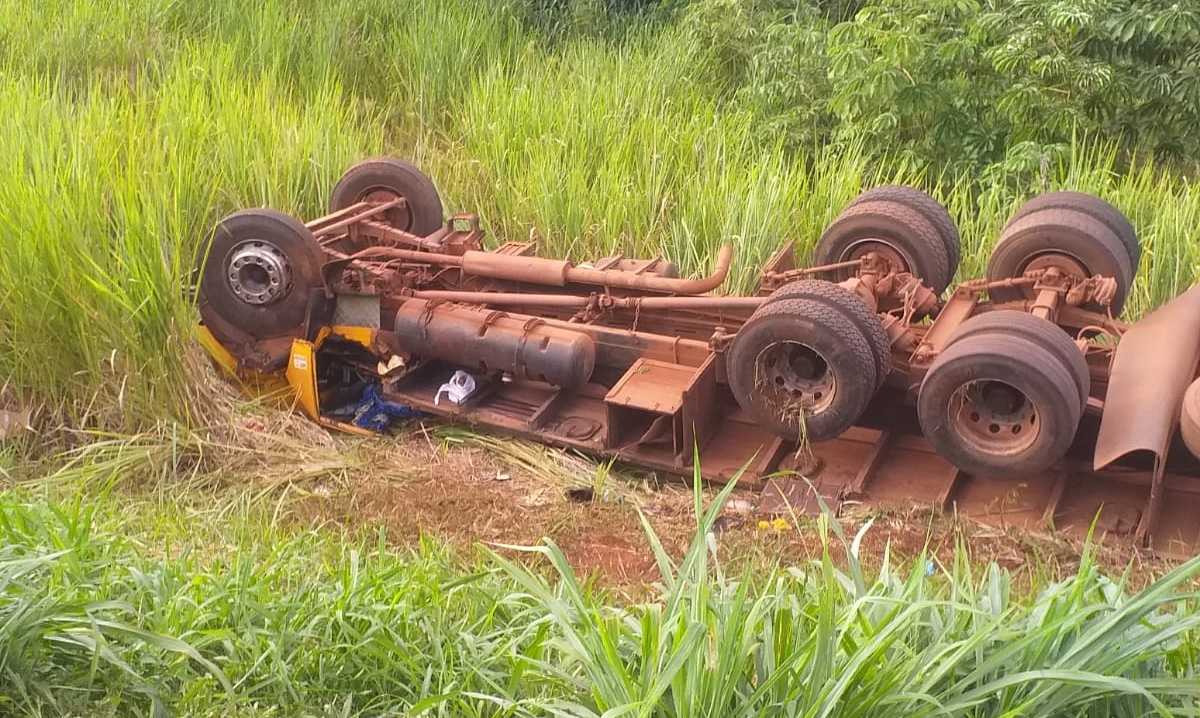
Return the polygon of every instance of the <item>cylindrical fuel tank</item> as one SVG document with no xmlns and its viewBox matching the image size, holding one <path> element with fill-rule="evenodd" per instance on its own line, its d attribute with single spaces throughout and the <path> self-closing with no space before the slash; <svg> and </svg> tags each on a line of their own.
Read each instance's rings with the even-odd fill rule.
<svg viewBox="0 0 1200 718">
<path fill-rule="evenodd" d="M 398 308 L 394 326 L 397 342 L 403 349 L 422 357 L 433 358 L 484 371 L 507 371 L 518 377 L 571 389 L 581 388 L 590 380 L 595 366 L 595 347 L 592 339 L 585 334 L 543 324 L 539 318 L 523 315 L 514 315 L 480 307 L 441 303 L 409 298 Z"/>
</svg>

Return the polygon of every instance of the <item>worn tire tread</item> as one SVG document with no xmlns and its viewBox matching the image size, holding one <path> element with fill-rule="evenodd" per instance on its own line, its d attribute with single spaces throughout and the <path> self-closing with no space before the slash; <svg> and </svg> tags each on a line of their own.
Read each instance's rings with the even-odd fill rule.
<svg viewBox="0 0 1200 718">
<path fill-rule="evenodd" d="M 347 169 L 339 179 L 331 192 L 329 206 L 332 213 L 355 204 L 372 188 L 388 188 L 407 199 L 411 219 L 409 227 L 402 229 L 418 236 L 427 236 L 442 227 L 444 221 L 442 200 L 432 180 L 411 162 L 395 157 L 381 156 L 364 159 Z"/>
<path fill-rule="evenodd" d="M 1081 409 L 1085 407 L 1090 393 L 1090 375 L 1085 357 L 1066 331 L 1052 322 L 1024 312 L 1007 310 L 996 310 L 972 316 L 957 329 L 947 342 L 948 347 L 968 337 L 983 334 L 1000 334 L 1022 337 L 1052 352 L 1071 375 L 1078 388 Z"/>
<path fill-rule="evenodd" d="M 304 322 L 310 290 L 321 286 L 320 270 L 323 254 L 319 244 L 308 229 L 296 218 L 270 208 L 252 208 L 235 212 L 223 218 L 213 230 L 198 251 L 196 262 L 199 285 L 198 308 L 202 318 L 216 330 L 224 323 L 256 339 L 262 339 L 291 334 Z M 279 302 L 260 306 L 245 303 L 233 294 L 224 277 L 223 261 L 227 252 L 239 243 L 251 238 L 272 242 L 287 256 L 292 267 L 292 289 Z"/>
<path fill-rule="evenodd" d="M 1137 233 L 1126 215 L 1109 202 L 1095 195 L 1077 191 L 1064 190 L 1051 192 L 1035 196 L 1021 205 L 1006 224 L 1005 229 L 1029 214 L 1046 209 L 1066 209 L 1078 211 L 1088 215 L 1108 226 L 1118 238 L 1128 253 L 1133 273 L 1136 276 L 1140 261 L 1141 248 Z"/>
<path fill-rule="evenodd" d="M 970 336 L 947 347 L 932 364 L 921 385 L 918 395 L 918 420 L 925 435 L 943 457 L 962 470 L 973 475 L 997 477 L 1019 477 L 1045 470 L 1065 455 L 1073 441 L 1083 410 L 1075 399 L 1076 385 L 1068 370 L 1051 350 L 1022 337 L 993 333 Z M 1056 427 L 1045 438 L 1019 456 L 999 459 L 979 455 L 958 443 L 946 420 L 947 407 L 957 388 L 962 385 L 959 378 L 968 380 L 1032 381 L 1037 389 L 1044 392 L 1045 403 L 1039 407 L 1042 426 Z M 991 375 L 983 376 L 981 365 L 993 364 Z M 1013 375 L 996 376 L 1008 372 Z"/>
<path fill-rule="evenodd" d="M 850 203 L 850 207 L 869 201 L 884 201 L 898 203 L 914 209 L 927 219 L 936 229 L 946 250 L 951 279 L 956 273 L 961 260 L 961 240 L 960 233 L 956 224 L 945 207 L 933 197 L 921 189 L 905 185 L 884 185 L 866 190 L 860 194 Z"/>
<path fill-rule="evenodd" d="M 846 288 L 827 281 L 814 279 L 803 279 L 788 283 L 774 291 L 767 299 L 768 303 L 794 298 L 810 299 L 844 311 L 851 320 L 864 334 L 871 344 L 877 373 L 877 389 L 883 385 L 891 371 L 891 353 L 890 342 L 878 315 L 872 311 L 865 301 Z"/>
<path fill-rule="evenodd" d="M 825 230 L 818 241 L 813 263 L 820 265 L 841 262 L 843 254 L 855 240 L 875 237 L 895 244 L 909 260 L 911 272 L 940 294 L 948 287 L 952 277 L 947 253 L 936 227 L 919 212 L 899 202 L 872 200 L 850 205 L 843 210 Z"/>
<path fill-rule="evenodd" d="M 991 254 L 985 274 L 989 281 L 997 281 L 1021 275 L 1023 265 L 1040 253 L 1056 248 L 1080 258 L 1091 273 L 1111 276 L 1118 281 L 1118 289 L 1112 303 L 1111 310 L 1114 317 L 1119 315 L 1132 289 L 1133 275 L 1128 254 L 1114 232 L 1102 222 L 1079 210 L 1056 208 L 1047 208 L 1029 214 L 1014 222 L 1002 233 Z M 1008 301 L 1021 298 L 1023 294 L 1018 288 L 1000 288 L 988 291 L 995 301 Z"/>
<path fill-rule="evenodd" d="M 735 336 L 726 356 L 728 381 L 735 400 L 763 426 L 784 437 L 799 437 L 799 427 L 779 421 L 769 410 L 756 401 L 755 377 L 757 357 L 769 343 L 759 347 L 746 344 L 748 336 L 751 341 L 758 338 L 753 333 L 766 322 L 778 323 L 781 318 L 802 317 L 813 325 L 822 327 L 844 343 L 847 361 L 834 366 L 842 399 L 818 415 L 806 417 L 807 438 L 811 441 L 831 440 L 853 425 L 867 408 L 874 396 L 876 388 L 875 365 L 872 347 L 865 334 L 846 313 L 836 307 L 811 299 L 791 298 L 765 304 L 755 311 Z M 859 390 L 864 384 L 867 388 L 864 392 Z M 854 384 L 856 376 L 861 383 Z"/>
</svg>

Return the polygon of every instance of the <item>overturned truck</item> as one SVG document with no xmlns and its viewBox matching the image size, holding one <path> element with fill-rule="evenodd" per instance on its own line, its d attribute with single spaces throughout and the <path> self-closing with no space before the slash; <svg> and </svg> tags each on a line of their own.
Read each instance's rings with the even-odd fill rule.
<svg viewBox="0 0 1200 718">
<path fill-rule="evenodd" d="M 1093 525 L 1169 555 L 1192 555 L 1200 549 L 1200 381 L 1200 288 L 1193 288 L 1133 325 L 1119 321 L 1141 254 L 1136 233 L 1122 213 L 1095 196 L 1059 191 L 1031 199 L 1013 216 L 996 243 L 984 277 L 952 286 L 960 255 L 958 230 L 943 206 L 918 189 L 891 185 L 866 191 L 847 206 L 821 235 L 808 265 L 798 264 L 793 243 L 782 246 L 762 268 L 754 296 L 716 294 L 729 270 L 734 248 L 724 246 L 710 276 L 688 280 L 667 260 L 612 256 L 581 264 L 537 256 L 533 243 L 509 242 L 485 250 L 478 218 L 465 214 L 445 218 L 436 187 L 405 160 L 375 157 L 350 168 L 333 188 L 329 215 L 305 223 L 269 209 L 240 210 L 221 221 L 204 247 L 197 275 L 202 342 L 220 365 L 249 382 L 286 384 L 303 413 L 331 428 L 366 433 L 382 424 L 362 420 L 365 414 L 420 412 L 675 474 L 722 482 L 740 474 L 742 485 L 763 489 L 763 511 L 810 511 L 852 500 L 872 504 L 931 504 L 990 523 L 1080 532 Z"/>
</svg>

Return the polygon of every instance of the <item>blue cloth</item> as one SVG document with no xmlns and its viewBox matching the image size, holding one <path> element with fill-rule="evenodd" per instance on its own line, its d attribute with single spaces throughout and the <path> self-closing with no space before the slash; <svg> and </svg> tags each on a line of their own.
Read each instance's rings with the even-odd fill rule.
<svg viewBox="0 0 1200 718">
<path fill-rule="evenodd" d="M 394 420 L 416 418 L 423 417 L 425 413 L 405 405 L 383 399 L 378 388 L 375 384 L 368 384 L 359 402 L 353 406 L 354 417 L 351 423 L 357 427 L 377 431 L 381 431 L 389 427 Z"/>
</svg>

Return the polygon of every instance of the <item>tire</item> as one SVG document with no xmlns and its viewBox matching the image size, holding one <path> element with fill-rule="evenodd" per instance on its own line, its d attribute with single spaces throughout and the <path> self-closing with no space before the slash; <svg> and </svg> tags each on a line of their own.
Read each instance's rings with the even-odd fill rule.
<svg viewBox="0 0 1200 718">
<path fill-rule="evenodd" d="M 998 310 L 975 315 L 962 324 L 949 339 L 947 347 L 967 337 L 988 334 L 997 334 L 1023 338 L 1050 351 L 1069 372 L 1077 385 L 1081 410 L 1085 407 L 1090 394 L 1091 380 L 1086 360 L 1083 354 L 1067 332 L 1053 322 L 1024 312 L 1004 310 Z"/>
<path fill-rule="evenodd" d="M 847 261 L 870 245 L 882 245 L 900 255 L 906 270 L 922 280 L 940 295 L 950 283 L 952 276 L 946 250 L 935 226 L 917 211 L 897 202 L 871 200 L 851 205 L 841 212 L 824 232 L 818 242 L 814 256 L 814 264 L 819 266 Z M 836 274 L 838 281 L 854 275 L 852 270 L 839 270 Z"/>
<path fill-rule="evenodd" d="M 1028 215 L 1044 209 L 1066 209 L 1081 212 L 1103 223 L 1116 235 L 1128 254 L 1133 275 L 1136 276 L 1140 261 L 1141 248 L 1137 234 L 1127 217 L 1118 209 L 1104 200 L 1091 194 L 1074 191 L 1057 191 L 1036 196 L 1021 205 L 1009 221 L 1005 228 Z"/>
<path fill-rule="evenodd" d="M 374 193 L 385 193 L 402 197 L 407 201 L 407 209 L 388 210 L 387 217 L 394 227 L 418 236 L 427 236 L 442 227 L 444 221 L 442 201 L 432 180 L 414 165 L 404 160 L 388 157 L 377 157 L 361 161 L 347 170 L 333 187 L 330 200 L 330 211 L 335 212 L 362 201 Z"/>
<path fill-rule="evenodd" d="M 1114 317 L 1119 315 L 1132 287 L 1133 275 L 1128 253 L 1114 232 L 1102 222 L 1078 210 L 1049 208 L 1032 212 L 1012 223 L 1002 234 L 989 260 L 985 277 L 991 282 L 1022 276 L 1029 264 L 1037 258 L 1056 254 L 1068 257 L 1081 265 L 1087 275 L 1102 275 L 1116 279 L 1118 287 L 1110 308 Z M 989 289 L 989 296 L 995 301 L 1002 302 L 1022 299 L 1025 295 L 1021 287 Z M 1083 305 L 1096 311 L 1103 311 L 1103 307 Z"/>
<path fill-rule="evenodd" d="M 1196 458 L 1200 458 L 1200 378 L 1190 384 L 1184 395 L 1180 415 L 1180 433 L 1186 447 Z"/>
<path fill-rule="evenodd" d="M 222 220 L 209 237 L 198 258 L 199 284 L 199 307 L 201 316 L 213 324 L 226 323 L 257 339 L 284 336 L 295 332 L 305 322 L 310 290 L 321 286 L 321 268 L 324 257 L 322 249 L 308 229 L 296 219 L 271 209 L 251 209 L 233 213 Z"/>
<path fill-rule="evenodd" d="M 918 394 L 918 420 L 928 440 L 943 457 L 965 472 L 981 477 L 1014 478 L 1045 470 L 1064 456 L 1071 445 L 1083 411 L 1077 400 L 1077 384 L 1055 353 L 1025 338 L 998 333 L 969 335 L 945 349 L 926 373 Z M 1005 409 L 993 409 L 989 395 L 1009 400 Z"/>
<path fill-rule="evenodd" d="M 961 259 L 961 240 L 959 231 L 953 219 L 943 205 L 927 193 L 917 188 L 903 185 L 887 185 L 865 190 L 850 203 L 849 207 L 872 201 L 885 201 L 903 205 L 918 212 L 934 226 L 946 251 L 950 280 L 956 275 Z"/>
<path fill-rule="evenodd" d="M 877 385 L 874 352 L 866 336 L 843 309 L 810 299 L 791 298 L 769 303 L 759 308 L 735 335 L 726 356 L 728 382 L 737 402 L 763 427 L 785 438 L 821 441 L 836 437 L 854 424 L 874 397 Z M 817 405 L 813 410 L 800 410 L 794 406 L 795 396 L 804 393 Z"/>
<path fill-rule="evenodd" d="M 822 280 L 806 279 L 791 282 L 774 291 L 766 300 L 767 304 L 784 299 L 799 298 L 817 301 L 842 312 L 851 320 L 870 342 L 877 375 L 876 389 L 882 387 L 891 371 L 891 353 L 890 342 L 878 314 L 874 313 L 863 299 L 844 287 Z"/>
</svg>

